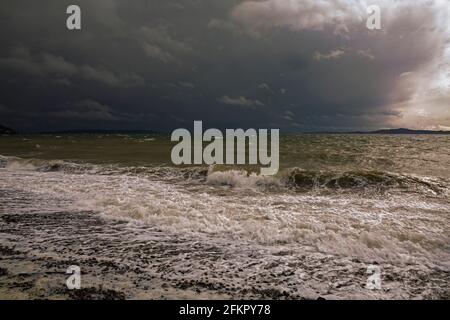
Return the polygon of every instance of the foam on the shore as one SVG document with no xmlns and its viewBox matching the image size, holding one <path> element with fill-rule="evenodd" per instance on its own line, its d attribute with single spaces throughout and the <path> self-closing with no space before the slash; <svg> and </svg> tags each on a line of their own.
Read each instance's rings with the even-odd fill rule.
<svg viewBox="0 0 450 320">
<path fill-rule="evenodd" d="M 204 183 L 195 178 L 193 183 L 156 176 L 124 173 L 105 174 L 105 172 L 73 173 L 62 171 L 29 170 L 28 165 L 18 168 L 8 164 L 1 172 L 0 187 L 4 189 L 23 190 L 43 197 L 67 199 L 71 204 L 71 210 L 91 210 L 108 217 L 140 221 L 169 231 L 192 235 L 207 234 L 213 237 L 223 237 L 265 246 L 281 245 L 286 247 L 295 246 L 323 253 L 405 265 L 411 262 L 446 268 L 450 267 L 448 216 L 450 209 L 448 198 L 413 192 L 372 193 L 338 192 L 311 192 L 301 193 L 288 189 L 265 192 L 268 186 L 279 186 L 280 182 L 274 178 L 249 175 L 244 172 L 209 172 Z"/>
</svg>

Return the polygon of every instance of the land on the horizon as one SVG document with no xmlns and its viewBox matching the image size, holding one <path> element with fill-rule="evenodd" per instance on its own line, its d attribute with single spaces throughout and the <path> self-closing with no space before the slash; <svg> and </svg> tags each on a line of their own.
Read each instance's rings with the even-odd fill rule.
<svg viewBox="0 0 450 320">
<path fill-rule="evenodd" d="M 75 130 L 53 131 L 47 131 L 39 132 L 39 134 L 160 134 L 162 133 L 152 130 L 119 130 L 121 129 L 116 130 L 96 129 L 90 129 L 88 130 Z"/>
<path fill-rule="evenodd" d="M 393 129 L 382 129 L 371 131 L 329 131 L 307 132 L 300 132 L 298 133 L 321 134 L 418 134 L 422 135 L 433 134 L 440 134 L 445 135 L 450 134 L 450 131 L 438 130 L 420 130 L 404 128 L 397 128 Z M 163 134 L 165 133 L 152 130 L 125 130 L 117 129 L 113 130 L 105 129 L 79 129 L 75 130 L 58 130 L 52 131 L 28 132 L 31 134 Z M 2 125 L 0 125 L 0 134 L 13 134 L 24 133 L 26 132 L 21 132 Z"/>
<path fill-rule="evenodd" d="M 12 129 L 11 128 L 0 125 L 0 134 L 15 134 L 16 132 Z"/>
<path fill-rule="evenodd" d="M 374 131 L 365 132 L 361 131 L 351 132 L 347 132 L 350 134 L 450 134 L 450 131 L 446 131 L 440 130 L 439 131 L 435 130 L 418 130 L 403 128 L 400 128 L 396 129 L 382 129 Z"/>
<path fill-rule="evenodd" d="M 58 130 L 52 131 L 26 132 L 16 131 L 7 127 L 0 125 L 0 134 L 160 134 L 162 133 L 152 130 L 119 130 L 121 129 L 115 130 L 97 129 L 77 130 L 64 130 L 62 131 Z"/>
<path fill-rule="evenodd" d="M 395 129 L 383 129 L 371 131 L 349 131 L 345 132 L 335 131 L 304 132 L 299 132 L 299 133 L 320 134 L 400 134 L 418 134 L 422 135 L 433 134 L 440 134 L 445 135 L 450 134 L 450 131 L 439 130 L 419 130 L 404 128 L 399 128 Z M 50 131 L 30 132 L 30 134 L 163 134 L 165 133 L 152 130 L 121 130 L 119 129 L 115 130 L 93 129 L 83 130 L 78 130 Z M 11 134 L 26 133 L 24 132 L 16 131 L 8 127 L 0 125 L 0 134 Z"/>
</svg>

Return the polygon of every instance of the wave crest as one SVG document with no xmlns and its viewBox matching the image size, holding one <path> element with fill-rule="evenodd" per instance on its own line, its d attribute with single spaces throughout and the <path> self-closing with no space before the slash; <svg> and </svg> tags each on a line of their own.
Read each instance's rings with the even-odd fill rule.
<svg viewBox="0 0 450 320">
<path fill-rule="evenodd" d="M 210 169 L 207 178 L 206 182 L 210 185 L 217 186 L 228 186 L 238 188 L 249 188 L 278 189 L 282 187 L 283 185 L 282 181 L 274 177 L 268 176 L 262 176 L 255 173 L 250 173 L 244 170 L 239 170 L 217 171 L 215 172 Z"/>
<path fill-rule="evenodd" d="M 329 190 L 336 191 L 382 191 L 395 189 L 402 191 L 410 191 L 435 195 L 449 195 L 450 182 L 442 178 L 415 176 L 410 174 L 402 174 L 378 171 L 347 171 L 341 172 L 304 170 L 300 168 L 289 168 L 281 171 L 275 176 L 263 176 L 244 170 L 224 168 L 215 166 L 205 167 L 178 167 L 162 166 L 122 167 L 117 165 L 107 164 L 100 165 L 85 163 L 76 163 L 60 160 L 25 159 L 21 158 L 0 156 L 0 168 L 13 171 L 61 172 L 71 174 L 127 175 L 147 177 L 177 183 L 197 183 L 220 187 L 225 186 L 238 189 L 242 188 L 269 191 L 283 191 L 292 190 L 298 192 L 325 191 Z"/>
<path fill-rule="evenodd" d="M 350 171 L 342 172 L 320 171 L 310 171 L 294 168 L 289 174 L 287 179 L 288 184 L 299 190 L 324 189 L 338 189 L 342 190 L 361 189 L 375 189 L 379 191 L 396 188 L 404 190 L 428 191 L 436 194 L 440 194 L 448 191 L 448 183 L 441 179 L 426 177 L 422 177 L 404 174 L 399 174 L 387 172 L 373 171 Z"/>
</svg>

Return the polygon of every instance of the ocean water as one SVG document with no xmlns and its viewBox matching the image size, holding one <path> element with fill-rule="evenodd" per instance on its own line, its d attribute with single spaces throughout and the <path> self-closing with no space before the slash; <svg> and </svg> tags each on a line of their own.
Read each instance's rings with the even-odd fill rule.
<svg viewBox="0 0 450 320">
<path fill-rule="evenodd" d="M 148 241 L 170 243 L 182 237 L 187 247 L 175 256 L 162 256 L 144 271 L 169 282 L 190 281 L 203 277 L 208 286 L 206 298 L 227 295 L 233 297 L 265 297 L 272 291 L 272 297 L 313 298 L 450 298 L 450 136 L 426 135 L 283 135 L 280 141 L 280 172 L 274 177 L 262 177 L 254 173 L 255 167 L 208 166 L 176 167 L 170 163 L 171 144 L 167 136 L 149 135 L 35 135 L 35 136 L 0 136 L 0 214 L 27 215 L 91 212 L 109 224 L 125 220 L 127 226 L 117 250 L 124 256 L 131 236 L 143 242 Z M 366 265 L 379 264 L 383 273 L 382 290 L 366 290 Z M 163 297 L 195 297 L 195 283 L 180 290 L 178 285 L 158 292 Z M 14 236 L 3 229 L 0 233 L 3 244 L 31 246 L 30 241 Z M 192 256 L 189 245 L 201 252 L 204 245 L 213 245 L 219 252 L 213 256 Z M 56 242 L 68 235 L 61 232 L 44 232 L 31 236 Z M 149 297 L 124 285 L 121 290 L 133 297 Z M 172 273 L 161 275 L 162 266 L 170 269 Z M 184 254 L 189 255 L 189 263 L 179 257 Z M 107 256 L 119 263 L 122 257 Z M 45 249 L 33 248 L 44 255 Z M 193 289 L 192 296 L 185 292 Z"/>
</svg>

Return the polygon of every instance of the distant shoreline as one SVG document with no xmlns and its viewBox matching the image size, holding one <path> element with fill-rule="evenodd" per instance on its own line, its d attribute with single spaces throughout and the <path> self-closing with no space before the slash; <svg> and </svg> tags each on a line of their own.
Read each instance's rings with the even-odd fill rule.
<svg viewBox="0 0 450 320">
<path fill-rule="evenodd" d="M 436 134 L 445 135 L 450 134 L 450 131 L 446 131 L 422 130 L 416 130 L 401 128 L 399 129 L 386 129 L 367 132 L 348 132 L 348 134 L 404 134 L 417 134 L 421 135 L 432 134 Z"/>
<path fill-rule="evenodd" d="M 68 134 L 152 134 L 156 135 L 165 134 L 165 133 L 158 132 L 151 130 L 70 130 L 66 131 L 59 131 L 51 132 L 53 131 L 45 132 L 39 132 L 35 134 L 59 134 L 63 135 Z"/>
<path fill-rule="evenodd" d="M 335 132 L 331 131 L 327 132 L 323 131 L 324 132 L 303 132 L 299 134 L 318 134 L 318 135 L 322 134 L 345 135 L 450 135 L 450 131 L 446 131 L 420 130 L 416 130 L 400 128 L 398 129 L 386 129 L 371 131 L 359 131 L 339 132 Z"/>
<path fill-rule="evenodd" d="M 24 135 L 57 135 L 80 134 L 141 134 L 164 135 L 170 135 L 170 132 L 160 132 L 152 130 L 94 130 L 96 129 L 88 130 L 75 130 L 53 131 L 31 132 L 24 132 L 16 131 L 8 127 L 0 125 L 0 134 L 7 135 L 15 135 L 19 134 Z M 362 135 L 366 134 L 371 135 L 450 135 L 450 131 L 420 130 L 416 130 L 404 128 L 399 128 L 397 129 L 383 129 L 371 131 L 349 131 L 345 132 L 333 131 L 303 132 L 282 132 L 282 134 L 314 134 L 318 135 L 323 134 L 358 135 Z"/>
</svg>

